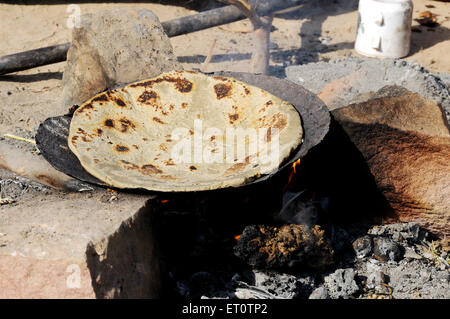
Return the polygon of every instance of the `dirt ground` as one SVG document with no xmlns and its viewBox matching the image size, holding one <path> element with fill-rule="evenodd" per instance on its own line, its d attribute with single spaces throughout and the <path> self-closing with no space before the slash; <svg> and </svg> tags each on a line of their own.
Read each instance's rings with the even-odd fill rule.
<svg viewBox="0 0 450 319">
<path fill-rule="evenodd" d="M 358 0 L 318 0 L 310 3 L 288 13 L 280 14 L 274 21 L 275 29 L 272 33 L 271 70 L 278 74 L 283 74 L 285 66 L 325 60 L 337 59 L 356 54 L 353 48 L 356 34 Z M 0 77 L 0 135 L 7 133 L 17 133 L 18 128 L 32 134 L 46 117 L 55 115 L 55 107 L 60 102 L 62 90 L 61 81 L 64 63 L 60 63 Z M 71 31 L 66 24 L 70 13 L 66 12 L 69 4 L 56 4 L 48 5 L 49 1 L 17 1 L 18 4 L 0 4 L 0 38 L 2 42 L 0 49 L 0 55 L 4 55 L 55 44 L 71 41 Z M 175 53 L 187 69 L 198 68 L 205 58 L 215 40 L 214 55 L 208 71 L 226 70 L 247 71 L 252 44 L 250 32 L 251 24 L 246 20 L 174 38 L 171 38 Z M 412 53 L 405 59 L 416 61 L 429 70 L 437 73 L 450 71 L 450 3 L 428 0 L 414 0 L 414 19 L 421 11 L 429 10 L 436 14 L 440 25 L 434 28 L 420 27 L 421 32 L 412 32 Z M 87 13 L 110 8 L 133 6 L 148 8 L 155 12 L 162 22 L 196 12 L 182 7 L 143 3 L 80 3 L 81 13 Z M 35 3 L 32 5 L 25 5 L 20 3 Z M 431 4 L 434 8 L 425 8 Z"/>
</svg>

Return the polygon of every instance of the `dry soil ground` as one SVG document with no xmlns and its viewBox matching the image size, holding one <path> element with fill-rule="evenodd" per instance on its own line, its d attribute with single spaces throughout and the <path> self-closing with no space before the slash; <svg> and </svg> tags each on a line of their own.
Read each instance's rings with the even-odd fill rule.
<svg viewBox="0 0 450 319">
<path fill-rule="evenodd" d="M 282 72 L 285 65 L 300 64 L 321 60 L 336 59 L 351 55 L 356 55 L 353 49 L 356 31 L 357 15 L 357 0 L 318 0 L 291 12 L 281 15 L 274 20 L 275 31 L 271 35 L 272 44 L 271 59 L 272 70 L 278 73 Z M 64 63 L 60 63 L 0 77 L 0 135 L 10 132 L 14 133 L 19 128 L 26 131 L 34 131 L 42 120 L 54 114 L 55 106 L 60 102 L 62 89 L 61 82 Z M 16 1 L 14 5 L 0 3 L 0 55 L 4 55 L 55 44 L 71 41 L 71 31 L 66 24 L 69 16 L 68 4 L 52 4 L 48 1 Z M 177 37 L 171 39 L 175 53 L 188 69 L 198 67 L 210 50 L 212 43 L 217 40 L 213 51 L 214 55 L 207 71 L 226 70 L 247 71 L 252 45 L 249 22 L 245 20 L 239 22 Z M 428 0 L 414 0 L 414 19 L 421 11 L 429 10 L 436 14 L 440 25 L 434 28 L 421 27 L 421 32 L 413 32 L 411 53 L 406 59 L 415 61 L 434 72 L 450 72 L 450 3 Z M 181 7 L 142 3 L 79 3 L 82 14 L 110 8 L 133 6 L 145 7 L 154 11 L 162 21 L 191 14 L 196 12 Z M 435 7 L 426 9 L 426 5 Z"/>
</svg>

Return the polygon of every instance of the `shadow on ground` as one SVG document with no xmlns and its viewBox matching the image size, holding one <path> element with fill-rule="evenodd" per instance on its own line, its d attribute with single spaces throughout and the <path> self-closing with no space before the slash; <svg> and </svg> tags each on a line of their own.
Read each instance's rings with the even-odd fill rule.
<svg viewBox="0 0 450 319">
<path fill-rule="evenodd" d="M 414 30 L 417 30 L 411 34 L 411 49 L 409 55 L 412 55 L 422 50 L 433 46 L 440 42 L 450 39 L 450 29 L 442 26 L 432 27 L 420 26 Z M 430 33 L 434 33 L 434 36 L 430 36 Z"/>
</svg>

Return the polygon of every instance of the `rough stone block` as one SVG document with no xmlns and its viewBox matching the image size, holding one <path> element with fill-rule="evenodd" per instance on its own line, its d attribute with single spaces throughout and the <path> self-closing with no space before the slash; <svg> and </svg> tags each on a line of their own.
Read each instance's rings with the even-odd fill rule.
<svg viewBox="0 0 450 319">
<path fill-rule="evenodd" d="M 0 206 L 0 289 L 0 298 L 152 298 L 160 296 L 160 261 L 152 230 L 154 225 L 151 209 L 146 203 L 148 196 L 123 194 L 118 194 L 118 199 L 110 201 L 111 193 L 104 191 L 98 191 L 91 193 L 61 193 L 42 195 L 22 203 Z"/>
<path fill-rule="evenodd" d="M 79 105 L 97 93 L 116 86 L 156 76 L 164 72 L 176 69 L 182 69 L 173 53 L 173 48 L 156 15 L 151 10 L 132 8 L 128 9 L 122 8 L 82 15 L 79 27 L 73 29 L 71 46 L 68 52 L 67 61 L 63 77 L 63 84 L 64 88 L 61 114 L 66 114 L 72 105 Z"/>
</svg>

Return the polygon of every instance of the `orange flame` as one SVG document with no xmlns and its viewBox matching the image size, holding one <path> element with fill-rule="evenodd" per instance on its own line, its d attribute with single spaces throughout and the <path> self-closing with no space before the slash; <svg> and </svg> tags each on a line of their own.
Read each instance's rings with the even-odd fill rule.
<svg viewBox="0 0 450 319">
<path fill-rule="evenodd" d="M 301 159 L 299 159 L 293 163 L 292 166 L 292 171 L 289 177 L 287 184 L 285 186 L 283 191 L 286 191 L 287 187 L 288 188 L 292 181 L 294 176 L 296 173 L 296 166 L 300 165 Z"/>
<path fill-rule="evenodd" d="M 170 201 L 168 200 L 161 200 L 161 203 L 164 204 L 168 203 Z"/>
<path fill-rule="evenodd" d="M 234 239 L 237 241 L 240 239 L 241 235 L 238 235 L 234 236 Z"/>
<path fill-rule="evenodd" d="M 301 160 L 302 159 L 299 159 L 292 164 L 293 172 L 295 175 L 296 173 L 296 166 L 300 164 Z"/>
</svg>

